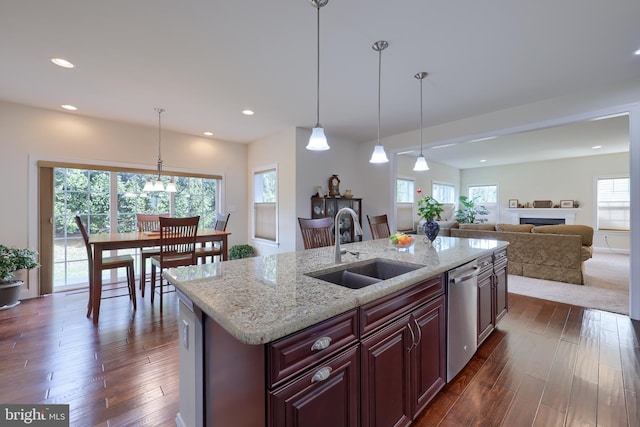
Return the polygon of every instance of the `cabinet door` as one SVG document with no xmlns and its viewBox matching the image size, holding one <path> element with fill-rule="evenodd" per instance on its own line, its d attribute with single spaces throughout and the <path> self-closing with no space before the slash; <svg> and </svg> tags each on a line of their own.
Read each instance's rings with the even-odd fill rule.
<svg viewBox="0 0 640 427">
<path fill-rule="evenodd" d="M 495 325 L 508 312 L 508 287 L 507 262 L 502 263 L 497 263 L 494 270 L 494 277 L 495 301 L 494 299 L 495 309 L 494 319 Z"/>
<path fill-rule="evenodd" d="M 411 375 L 412 385 L 412 412 L 414 419 L 444 386 L 446 382 L 446 352 L 445 298 L 441 296 L 413 312 L 411 317 L 416 335 L 416 345 L 411 352 L 412 371 Z"/>
<path fill-rule="evenodd" d="M 269 426 L 278 427 L 325 427 L 329 426 L 348 427 L 358 427 L 360 421 L 359 392 L 360 380 L 359 357 L 359 346 L 354 346 L 325 363 L 298 378 L 286 383 L 275 391 L 269 394 Z"/>
<path fill-rule="evenodd" d="M 493 330 L 494 326 L 494 308 L 493 273 L 492 268 L 478 276 L 478 338 L 477 342 L 479 346 Z"/>
<path fill-rule="evenodd" d="M 326 216 L 325 213 L 325 199 L 323 198 L 312 198 L 311 201 L 311 218 L 313 219 L 322 218 Z"/>
<path fill-rule="evenodd" d="M 362 359 L 362 382 L 361 391 L 362 427 L 374 426 L 379 427 L 398 426 L 405 426 L 411 424 L 410 385 L 410 373 L 409 348 L 413 345 L 415 332 L 409 330 L 409 323 L 410 316 L 406 315 L 393 322 L 387 327 L 374 334 L 362 341 L 361 345 Z"/>
</svg>

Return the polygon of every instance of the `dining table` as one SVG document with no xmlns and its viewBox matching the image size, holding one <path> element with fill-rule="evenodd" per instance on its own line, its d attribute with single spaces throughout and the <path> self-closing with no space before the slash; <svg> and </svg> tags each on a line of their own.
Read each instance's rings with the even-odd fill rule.
<svg viewBox="0 0 640 427">
<path fill-rule="evenodd" d="M 92 315 L 94 325 L 98 324 L 101 297 L 102 295 L 102 274 L 103 252 L 109 250 L 143 248 L 160 246 L 160 232 L 136 231 L 131 232 L 115 233 L 98 233 L 89 235 L 89 243 L 93 249 L 93 273 L 94 283 L 90 283 L 90 297 L 93 303 Z M 213 242 L 221 242 L 222 252 L 222 261 L 228 260 L 228 236 L 230 232 L 212 229 L 198 229 L 196 236 L 196 243 L 203 244 Z"/>
</svg>

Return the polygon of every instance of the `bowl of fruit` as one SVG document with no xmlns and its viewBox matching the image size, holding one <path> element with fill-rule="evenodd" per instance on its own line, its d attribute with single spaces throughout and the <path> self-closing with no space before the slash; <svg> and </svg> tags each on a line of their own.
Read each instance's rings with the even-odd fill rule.
<svg viewBox="0 0 640 427">
<path fill-rule="evenodd" d="M 415 241 L 414 237 L 408 235 L 403 233 L 395 233 L 391 235 L 390 234 L 389 239 L 392 245 L 396 250 L 401 251 L 406 251 L 410 249 L 414 245 Z"/>
</svg>

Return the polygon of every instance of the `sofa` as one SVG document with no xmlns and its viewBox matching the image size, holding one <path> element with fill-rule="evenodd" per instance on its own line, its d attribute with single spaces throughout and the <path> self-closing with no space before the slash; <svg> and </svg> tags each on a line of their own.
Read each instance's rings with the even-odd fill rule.
<svg viewBox="0 0 640 427">
<path fill-rule="evenodd" d="M 451 237 L 457 237 L 500 240 L 510 242 L 507 250 L 509 274 L 583 285 L 583 263 L 592 257 L 593 228 L 585 225 L 563 225 L 565 224 L 536 226 L 528 224 L 459 224 L 457 228 L 450 228 Z"/>
</svg>

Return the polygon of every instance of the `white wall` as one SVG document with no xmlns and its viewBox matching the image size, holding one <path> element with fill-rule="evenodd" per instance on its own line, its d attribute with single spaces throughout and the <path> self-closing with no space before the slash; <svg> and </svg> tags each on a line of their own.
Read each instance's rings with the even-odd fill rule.
<svg viewBox="0 0 640 427">
<path fill-rule="evenodd" d="M 158 129 L 112 121 L 85 117 L 80 115 L 36 108 L 0 101 L 0 181 L 4 183 L 1 195 L 3 210 L 0 226 L 0 243 L 10 246 L 37 248 L 37 160 L 55 160 L 74 161 L 90 164 L 117 165 L 146 168 L 153 172 L 156 167 L 158 143 Z M 162 149 L 163 167 L 166 172 L 173 170 L 220 174 L 224 176 L 223 199 L 221 209 L 233 209 L 228 229 L 232 233 L 229 243 L 246 242 L 246 179 L 247 145 L 176 133 L 162 130 Z M 171 123 L 171 111 L 163 114 L 163 124 Z M 37 269 L 30 276 L 30 280 L 37 279 Z M 156 115 L 151 107 L 148 114 Z"/>
<path fill-rule="evenodd" d="M 507 210 L 508 199 L 518 199 L 520 204 L 537 200 L 550 200 L 557 204 L 563 199 L 578 200 L 580 204 L 580 211 L 576 214 L 575 223 L 596 227 L 595 178 L 629 174 L 629 153 L 614 154 L 538 162 L 533 162 L 501 166 L 466 169 L 461 171 L 462 194 L 467 194 L 469 185 L 498 184 L 499 223 L 510 223 L 511 219 Z M 609 244 L 615 249 L 630 250 L 630 233 L 616 232 L 607 232 Z M 595 232 L 594 237 L 594 247 L 608 247 L 603 237 L 604 233 Z"/>
<path fill-rule="evenodd" d="M 361 180 L 358 153 L 358 146 L 352 142 L 331 134 L 330 129 L 325 129 L 330 149 L 326 151 L 310 151 L 305 149 L 311 133 L 310 129 L 297 128 L 296 140 L 296 215 L 294 219 L 297 227 L 296 240 L 296 247 L 299 251 L 304 248 L 296 217 L 311 218 L 311 196 L 316 193 L 316 186 L 322 186 L 324 193 L 328 195 L 328 180 L 334 174 L 338 175 L 340 180 L 340 191 L 342 195 L 346 189 L 351 189 L 354 197 L 359 198 L 363 197 L 363 189 L 370 184 Z M 363 207 L 362 217 L 365 222 L 366 214 L 365 207 Z"/>
<path fill-rule="evenodd" d="M 246 193 L 249 210 L 247 226 L 247 231 L 252 244 L 259 255 L 268 255 L 274 253 L 296 251 L 295 243 L 297 228 L 297 223 L 295 218 L 296 202 L 296 129 L 292 127 L 272 136 L 254 142 L 249 145 L 247 180 L 249 184 Z M 256 170 L 269 166 L 275 166 L 276 164 L 278 169 L 278 236 L 279 244 L 277 245 L 261 240 L 251 239 L 253 232 L 253 175 Z"/>
</svg>

